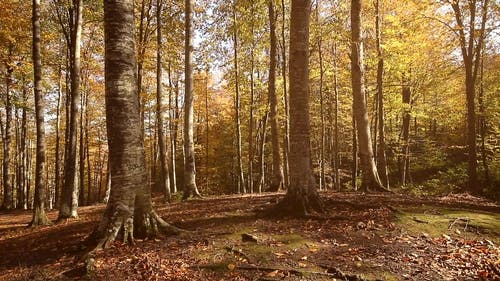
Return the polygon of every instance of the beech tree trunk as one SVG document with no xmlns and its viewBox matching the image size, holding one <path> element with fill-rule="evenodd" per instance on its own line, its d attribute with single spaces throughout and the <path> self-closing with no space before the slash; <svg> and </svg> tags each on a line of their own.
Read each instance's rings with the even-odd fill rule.
<svg viewBox="0 0 500 281">
<path fill-rule="evenodd" d="M 290 163 L 290 184 L 285 197 L 276 207 L 287 214 L 300 216 L 305 215 L 314 210 L 319 211 L 323 211 L 321 200 L 314 185 L 315 183 L 312 169 L 310 135 L 309 98 L 310 100 L 309 87 L 309 27 L 311 7 L 310 0 L 292 0 L 291 13 L 290 42 L 290 57 L 289 59 L 290 75 L 290 153 L 289 157 Z"/>
<path fill-rule="evenodd" d="M 2 209 L 10 209 L 14 208 L 14 199 L 13 188 L 11 180 L 10 171 L 10 152 L 11 134 L 12 112 L 11 95 L 10 90 L 11 92 L 12 75 L 14 70 L 12 64 L 8 61 L 6 61 L 5 96 L 5 110 L 6 112 L 5 125 L 3 137 L 3 168 L 2 172 L 3 186 L 4 192 Z M 9 48 L 9 59 L 12 55 L 12 48 Z"/>
<path fill-rule="evenodd" d="M 70 14 L 73 16 L 69 19 L 73 21 L 70 25 L 71 34 L 70 59 L 70 77 L 71 83 L 70 112 L 67 127 L 69 128 L 67 141 L 65 150 L 67 154 L 65 158 L 64 169 L 64 182 L 61 197 L 58 220 L 77 217 L 78 197 L 78 186 L 76 182 L 77 156 L 77 129 L 79 121 L 80 87 L 80 46 L 82 30 L 83 12 L 83 0 L 73 0 Z"/>
<path fill-rule="evenodd" d="M 44 116 L 45 104 L 42 92 L 42 72 L 40 37 L 40 0 L 33 0 L 32 5 L 32 25 L 33 37 L 32 50 L 34 74 L 34 90 L 35 104 L 36 126 L 37 137 L 36 148 L 36 158 L 35 187 L 34 208 L 33 217 L 31 223 L 32 226 L 41 225 L 46 225 L 50 223 L 45 213 L 45 209 L 46 193 L 47 189 L 45 175 L 45 123 Z"/>
<path fill-rule="evenodd" d="M 402 146 L 401 149 L 401 154 L 399 164 L 401 185 L 405 186 L 407 184 L 409 176 L 409 168 L 410 164 L 409 162 L 410 132 L 411 110 L 411 88 L 409 84 L 409 79 L 403 76 L 402 83 L 402 100 L 404 108 L 403 107 L 402 126 L 401 133 L 400 137 Z"/>
<path fill-rule="evenodd" d="M 150 186 L 145 184 L 147 177 L 144 141 L 141 130 L 141 118 L 136 76 L 134 5 L 134 0 L 104 0 L 105 41 L 106 119 L 108 133 L 109 157 L 111 172 L 111 194 L 104 215 L 98 226 L 89 238 L 89 240 L 96 243 L 96 249 L 107 248 L 113 243 L 121 229 L 123 229 L 123 241 L 133 243 L 134 231 L 142 236 L 153 236 L 158 229 L 171 233 L 175 233 L 177 228 L 170 226 L 157 215 L 152 208 Z"/>
<path fill-rule="evenodd" d="M 381 45 L 381 24 L 380 1 L 376 0 L 375 4 L 376 16 L 376 40 L 378 61 L 377 68 L 377 83 L 378 117 L 378 150 L 377 154 L 378 164 L 378 169 L 380 172 L 380 177 L 382 184 L 386 186 L 389 190 L 388 172 L 387 168 L 385 136 L 385 128 L 384 105 L 383 86 L 384 64 L 384 60 Z"/>
<path fill-rule="evenodd" d="M 277 49 L 276 22 L 274 4 L 274 0 L 269 0 L 268 5 L 270 29 L 270 53 L 269 76 L 268 93 L 269 97 L 270 109 L 271 134 L 272 144 L 273 166 L 273 174 L 270 187 L 270 191 L 275 192 L 282 188 L 283 184 L 283 171 L 281 163 L 280 152 L 279 126 L 278 113 L 278 104 L 276 90 L 276 71 Z"/>
<path fill-rule="evenodd" d="M 361 32 L 361 9 L 362 5 L 361 0 L 351 0 L 351 67 L 352 79 L 353 101 L 353 113 L 356 121 L 358 142 L 360 162 L 362 173 L 362 188 L 365 192 L 371 189 L 378 190 L 386 190 L 383 186 L 380 180 L 374 158 L 371 138 L 370 127 L 368 118 L 366 98 L 364 91 L 364 73 L 363 50 Z"/>
<path fill-rule="evenodd" d="M 183 199 L 186 199 L 193 195 L 200 197 L 200 194 L 197 187 L 195 177 L 196 176 L 195 163 L 194 137 L 193 133 L 194 113 L 193 102 L 194 98 L 192 64 L 192 53 L 193 49 L 192 40 L 193 34 L 192 29 L 193 19 L 192 21 L 193 0 L 185 0 L 185 87 L 184 110 L 184 172 L 184 182 Z"/>
<path fill-rule="evenodd" d="M 241 128 L 240 105 L 239 77 L 238 52 L 238 41 L 237 24 L 236 5 L 237 4 L 233 3 L 233 37 L 234 59 L 234 64 L 235 86 L 235 114 L 237 142 L 237 148 L 238 178 L 238 186 L 237 193 L 242 193 L 240 192 L 246 193 L 246 189 L 245 185 L 243 172 L 242 147 Z"/>
<path fill-rule="evenodd" d="M 333 48 L 333 56 L 334 60 L 333 64 L 334 86 L 334 101 L 335 105 L 334 114 L 334 146 L 333 144 L 334 152 L 334 166 L 333 164 L 334 172 L 334 177 L 335 187 L 337 191 L 340 191 L 340 176 L 339 172 L 340 166 L 339 143 L 339 115 L 338 80 L 338 74 L 337 51 L 337 44 L 335 41 Z"/>
<path fill-rule="evenodd" d="M 157 19 L 157 49 L 156 82 L 157 86 L 156 99 L 156 119 L 159 151 L 160 165 L 160 181 L 159 188 L 163 191 L 165 201 L 170 201 L 170 183 L 167 159 L 167 152 L 166 137 L 164 132 L 163 111 L 162 75 L 162 67 L 161 63 L 162 57 L 161 49 L 162 45 L 161 20 L 162 0 L 157 0 L 157 9 L 156 13 Z"/>
<path fill-rule="evenodd" d="M 286 17 L 286 12 L 285 1 L 281 0 L 281 6 L 282 10 L 281 12 L 282 16 L 281 37 L 282 44 L 281 48 L 282 56 L 282 69 L 283 89 L 284 109 L 285 113 L 284 124 L 283 149 L 283 157 L 284 179 L 284 186 L 288 188 L 290 182 L 289 171 L 289 152 L 290 148 L 289 137 L 289 104 L 288 100 L 287 77 L 287 68 L 286 39 L 285 35 Z"/>
</svg>

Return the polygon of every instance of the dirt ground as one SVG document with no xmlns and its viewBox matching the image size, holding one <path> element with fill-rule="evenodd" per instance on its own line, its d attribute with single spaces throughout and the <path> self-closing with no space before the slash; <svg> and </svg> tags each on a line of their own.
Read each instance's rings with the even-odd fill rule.
<svg viewBox="0 0 500 281">
<path fill-rule="evenodd" d="M 368 194 L 323 192 L 322 196 L 326 207 L 326 213 L 303 218 L 272 217 L 264 216 L 262 211 L 278 201 L 284 194 L 241 195 L 214 197 L 167 204 L 156 203 L 155 208 L 165 220 L 190 232 L 184 235 L 136 241 L 133 247 L 116 242 L 112 248 L 99 252 L 95 258 L 94 268 L 87 270 L 79 260 L 86 250 L 82 242 L 95 226 L 103 211 L 104 205 L 79 208 L 80 218 L 46 227 L 27 228 L 32 213 L 25 211 L 16 211 L 0 214 L 0 280 L 336 280 L 500 280 L 500 205 L 467 195 L 454 195 L 438 198 L 419 198 L 393 194 Z M 52 210 L 48 216 L 54 220 L 58 213 Z"/>
</svg>

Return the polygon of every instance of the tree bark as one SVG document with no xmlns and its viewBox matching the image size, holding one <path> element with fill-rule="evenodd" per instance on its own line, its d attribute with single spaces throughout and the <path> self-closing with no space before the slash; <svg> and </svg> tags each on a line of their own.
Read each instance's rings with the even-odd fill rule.
<svg viewBox="0 0 500 281">
<path fill-rule="evenodd" d="M 465 69 L 465 88 L 466 100 L 467 122 L 468 167 L 468 179 L 467 188 L 470 193 L 478 194 L 482 192 L 481 187 L 478 183 L 477 174 L 477 155 L 476 132 L 475 93 L 476 82 L 479 69 L 481 51 L 484 43 L 486 23 L 487 19 L 489 0 L 484 0 L 481 11 L 481 17 L 480 28 L 477 29 L 478 24 L 476 21 L 477 12 L 476 1 L 469 0 L 467 6 L 469 11 L 465 13 L 462 11 L 458 1 L 451 1 L 450 4 L 454 12 L 458 32 L 461 51 Z M 469 21 L 468 27 L 464 23 L 464 15 L 468 13 Z M 475 33 L 479 30 L 479 34 Z"/>
<path fill-rule="evenodd" d="M 77 155 L 77 128 L 79 121 L 80 85 L 80 46 L 82 30 L 83 12 L 83 0 L 73 0 L 71 10 L 73 24 L 71 31 L 70 67 L 71 93 L 70 102 L 69 124 L 66 125 L 69 127 L 69 133 L 66 145 L 67 156 L 65 157 L 64 170 L 64 183 L 61 198 L 58 220 L 77 217 L 78 197 L 78 187 L 76 181 L 76 173 L 77 165 L 76 161 Z"/>
<path fill-rule="evenodd" d="M 281 34 L 282 46 L 281 50 L 282 54 L 282 67 L 283 89 L 284 109 L 285 113 L 284 124 L 284 128 L 283 153 L 284 182 L 284 187 L 288 188 L 290 182 L 289 171 L 289 152 L 290 148 L 289 137 L 289 108 L 287 82 L 287 65 L 286 61 L 287 57 L 286 50 L 286 39 L 285 34 L 286 16 L 286 12 L 285 1 L 281 0 L 281 4 L 282 12 L 281 10 L 282 17 Z"/>
<path fill-rule="evenodd" d="M 194 113 L 193 102 L 194 98 L 192 64 L 192 55 L 193 49 L 192 40 L 193 34 L 192 29 L 193 19 L 192 21 L 193 0 L 185 0 L 185 87 L 184 110 L 184 148 L 185 152 L 184 159 L 184 182 L 183 199 L 187 199 L 192 195 L 200 197 L 200 194 L 197 187 L 195 178 L 196 174 L 195 165 L 195 156 L 193 131 Z"/>
<path fill-rule="evenodd" d="M 6 115 L 4 132 L 3 147 L 3 185 L 4 193 L 2 209 L 10 209 L 14 208 L 13 185 L 12 187 L 10 172 L 10 152 L 11 134 L 12 112 L 11 95 L 10 91 L 11 91 L 12 76 L 14 69 L 10 61 L 6 61 L 5 95 L 5 107 Z M 9 48 L 9 57 L 13 56 L 12 55 L 12 48 Z"/>
<path fill-rule="evenodd" d="M 274 4 L 274 0 L 269 0 L 268 5 L 270 29 L 270 53 L 269 76 L 268 93 L 269 97 L 270 109 L 271 134 L 272 144 L 273 166 L 273 174 L 270 187 L 270 191 L 275 192 L 282 188 L 283 184 L 283 171 L 281 163 L 280 150 L 279 125 L 278 110 L 278 104 L 276 90 L 276 67 L 277 47 L 276 24 L 276 20 Z"/>
<path fill-rule="evenodd" d="M 246 189 L 243 172 L 242 149 L 241 127 L 240 106 L 239 75 L 238 52 L 238 47 L 237 16 L 236 5 L 237 4 L 233 3 L 233 37 L 234 59 L 234 64 L 235 86 L 235 115 L 237 142 L 237 148 L 238 178 L 238 186 L 237 193 L 242 193 L 240 192 L 246 193 Z"/>
<path fill-rule="evenodd" d="M 50 223 L 45 213 L 46 190 L 47 190 L 45 175 L 45 123 L 44 116 L 45 104 L 42 92 L 42 72 L 40 37 L 40 0 L 33 0 L 32 5 L 32 12 L 33 48 L 32 52 L 34 73 L 34 90 L 35 104 L 36 126 L 37 137 L 36 150 L 35 194 L 34 201 L 34 208 L 33 217 L 31 223 L 32 226 L 41 225 L 46 225 Z"/>
<path fill-rule="evenodd" d="M 333 56 L 334 62 L 333 61 L 334 88 L 334 101 L 335 105 L 334 114 L 334 163 L 333 167 L 334 169 L 334 175 L 335 187 L 337 191 L 340 191 L 340 176 L 339 172 L 340 166 L 339 143 L 339 115 L 338 80 L 338 73 L 337 50 L 337 44 L 338 43 L 334 42 L 333 49 Z"/>
<path fill-rule="evenodd" d="M 163 193 L 165 201 L 170 201 L 170 183 L 167 159 L 167 152 L 166 137 L 164 132 L 163 111 L 162 76 L 162 67 L 161 63 L 162 57 L 161 49 L 162 45 L 161 18 L 162 0 L 157 0 L 157 9 L 156 13 L 157 23 L 157 43 L 156 80 L 157 89 L 156 94 L 156 115 L 159 152 L 160 164 L 160 183 L 159 187 Z"/>
<path fill-rule="evenodd" d="M 386 190 L 380 180 L 374 158 L 367 110 L 366 97 L 364 93 L 364 72 L 363 51 L 361 31 L 361 0 L 351 0 L 351 65 L 354 114 L 357 128 L 357 132 L 360 162 L 362 173 L 362 189 L 366 191 L 372 189 L 381 191 Z"/>
<path fill-rule="evenodd" d="M 400 137 L 402 145 L 401 149 L 401 155 L 399 163 L 401 185 L 405 186 L 407 184 L 409 176 L 409 161 L 410 133 L 411 109 L 411 88 L 409 84 L 409 79 L 403 75 L 402 84 L 402 93 L 403 111 L 402 122 L 401 137 Z"/>
<path fill-rule="evenodd" d="M 103 217 L 98 226 L 88 239 L 97 244 L 95 249 L 106 248 L 111 246 L 121 229 L 123 229 L 123 241 L 133 243 L 134 227 L 139 234 L 150 235 L 159 229 L 172 232 L 176 229 L 164 222 L 152 209 L 151 200 L 150 186 L 145 184 L 147 177 L 144 141 L 141 130 L 141 118 L 136 77 L 134 6 L 133 0 L 105 0 L 104 4 L 105 40 L 106 120 L 108 132 L 109 158 L 111 170 L 111 194 Z"/>
<path fill-rule="evenodd" d="M 383 185 L 389 189 L 389 184 L 386 155 L 385 132 L 384 102 L 383 91 L 384 63 L 384 60 L 381 45 L 381 22 L 380 1 L 376 0 L 375 4 L 376 16 L 376 40 L 378 61 L 377 68 L 377 89 L 378 111 L 378 150 L 377 154 L 378 162 L 378 169 L 380 172 L 380 178 Z"/>
<path fill-rule="evenodd" d="M 310 0 L 292 0 L 291 15 L 290 40 L 290 56 L 289 61 L 290 73 L 290 153 L 289 157 L 290 163 L 290 184 L 285 197 L 276 207 L 279 210 L 283 211 L 287 214 L 300 216 L 305 215 L 312 211 L 323 211 L 321 200 L 314 186 L 314 177 L 312 172 L 311 149 L 310 141 L 309 90 L 309 26 L 311 7 Z"/>
</svg>

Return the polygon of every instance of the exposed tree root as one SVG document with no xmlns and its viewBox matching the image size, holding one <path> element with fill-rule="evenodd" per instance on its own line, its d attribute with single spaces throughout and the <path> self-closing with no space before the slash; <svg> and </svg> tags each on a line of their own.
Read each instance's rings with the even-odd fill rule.
<svg viewBox="0 0 500 281">
<path fill-rule="evenodd" d="M 324 213 L 324 206 L 321 198 L 316 191 L 312 191 L 305 194 L 287 193 L 284 198 L 275 205 L 263 211 L 267 216 L 287 216 L 304 217 L 309 215 L 315 212 L 320 213 Z"/>
</svg>

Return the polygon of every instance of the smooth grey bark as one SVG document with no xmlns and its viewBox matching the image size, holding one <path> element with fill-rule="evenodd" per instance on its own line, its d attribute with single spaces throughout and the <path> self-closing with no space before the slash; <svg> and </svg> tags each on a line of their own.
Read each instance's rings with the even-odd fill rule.
<svg viewBox="0 0 500 281">
<path fill-rule="evenodd" d="M 278 102 L 276 90 L 276 76 L 277 54 L 276 18 L 275 15 L 274 0 L 269 0 L 268 5 L 270 29 L 270 58 L 269 71 L 268 94 L 270 109 L 271 136 L 272 146 L 273 169 L 272 170 L 273 173 L 269 190 L 275 192 L 279 190 L 283 187 L 283 171 L 281 163 L 280 150 L 279 125 L 278 110 Z"/>
<path fill-rule="evenodd" d="M 412 105 L 411 102 L 411 88 L 409 78 L 403 76 L 402 83 L 402 95 L 403 111 L 401 133 L 400 137 L 401 145 L 401 155 L 399 161 L 400 181 L 402 186 L 405 186 L 408 182 L 409 177 L 410 161 L 409 155 L 410 153 L 410 132 L 411 110 Z"/>
<path fill-rule="evenodd" d="M 288 215 L 296 215 L 300 216 L 305 215 L 312 211 L 322 211 L 323 209 L 321 200 L 314 185 L 314 177 L 312 171 L 310 133 L 309 98 L 310 100 L 309 85 L 309 27 L 311 7 L 310 0 L 292 0 L 291 12 L 289 69 L 290 80 L 290 153 L 289 157 L 290 165 L 290 185 L 284 199 L 277 204 L 276 209 L 283 212 Z"/>
<path fill-rule="evenodd" d="M 166 137 L 164 131 L 163 97 L 162 84 L 162 44 L 161 21 L 162 0 L 157 0 L 156 14 L 157 24 L 156 30 L 157 34 L 157 42 L 156 51 L 157 53 L 156 64 L 156 118 L 158 143 L 160 163 L 160 181 L 159 188 L 163 192 L 165 200 L 170 201 L 170 183 L 167 159 L 167 152 Z"/>
<path fill-rule="evenodd" d="M 362 174 L 362 188 L 364 191 L 373 190 L 386 191 L 380 180 L 374 158 L 367 108 L 366 97 L 364 91 L 364 79 L 363 44 L 361 33 L 361 14 L 362 0 L 351 0 L 351 63 L 353 102 L 353 113 L 356 122 L 360 163 Z"/>
<path fill-rule="evenodd" d="M 109 161 L 111 177 L 111 194 L 104 214 L 99 224 L 88 239 L 96 244 L 95 250 L 111 246 L 122 228 L 124 242 L 134 243 L 134 228 L 139 235 L 152 236 L 158 229 L 174 234 L 178 229 L 169 225 L 158 216 L 152 208 L 150 186 L 145 184 L 147 177 L 144 141 L 141 126 L 141 118 L 137 87 L 135 45 L 134 0 L 105 0 L 104 4 L 105 30 L 105 76 L 106 120 L 108 136 L 109 156 Z"/>
<path fill-rule="evenodd" d="M 185 0 L 185 79 L 185 87 L 184 110 L 184 179 L 183 199 L 188 199 L 191 195 L 200 196 L 196 183 L 195 157 L 193 128 L 194 124 L 194 109 L 193 105 L 194 97 L 193 83 L 192 62 L 193 42 L 192 44 L 193 30 L 193 22 L 192 18 L 193 0 Z"/>
<path fill-rule="evenodd" d="M 326 139 L 326 135 L 324 105 L 324 95 L 323 91 L 324 77 L 324 67 L 322 47 L 322 38 L 320 33 L 317 38 L 317 44 L 319 61 L 320 73 L 319 87 L 320 105 L 320 118 L 321 136 L 319 164 L 320 164 L 320 189 L 326 189 L 326 183 L 325 166 L 326 158 L 325 153 Z M 321 25 L 319 13 L 320 0 L 317 0 L 316 5 L 316 23 L 318 26 L 319 30 L 321 30 Z"/>
<path fill-rule="evenodd" d="M 66 151 L 64 167 L 64 182 L 62 190 L 61 199 L 59 210 L 58 220 L 77 217 L 78 197 L 78 186 L 76 181 L 77 169 L 77 129 L 79 121 L 80 85 L 80 56 L 83 15 L 83 0 L 73 0 L 70 10 L 73 17 L 70 17 L 71 45 L 69 49 L 70 55 L 70 81 L 71 79 L 70 112 L 67 126 L 69 129 L 65 152 Z"/>
<path fill-rule="evenodd" d="M 384 100 L 383 88 L 384 66 L 384 59 L 382 50 L 381 45 L 381 22 L 380 1 L 376 0 L 375 4 L 376 22 L 376 40 L 378 61 L 377 66 L 377 89 L 378 119 L 378 145 L 377 158 L 378 169 L 380 172 L 380 177 L 382 184 L 389 189 L 389 184 L 387 164 L 386 153 L 385 133 Z"/>
<path fill-rule="evenodd" d="M 337 191 L 340 191 L 340 172 L 339 174 L 340 166 L 339 143 L 339 102 L 338 83 L 338 79 L 337 44 L 338 43 L 334 42 L 333 49 L 333 59 L 334 59 L 333 63 L 334 95 L 334 102 L 335 106 L 334 111 L 334 142 L 333 146 L 334 152 L 333 158 L 334 158 L 333 164 L 334 172 L 334 177 L 335 187 Z"/>
<path fill-rule="evenodd" d="M 255 67 L 255 35 L 254 37 L 255 29 L 255 6 L 253 1 L 252 3 L 251 11 L 252 13 L 251 32 L 252 40 L 252 47 L 250 51 L 250 101 L 249 118 L 248 149 L 248 189 L 250 193 L 254 193 L 253 163 L 254 161 L 254 132 L 253 134 L 255 120 L 254 122 L 255 93 L 255 79 L 254 75 Z"/>
<path fill-rule="evenodd" d="M 44 117 L 45 103 L 42 91 L 42 71 L 40 37 L 40 0 L 32 0 L 32 29 L 33 33 L 32 50 L 34 77 L 34 94 L 35 104 L 36 126 L 37 137 L 36 146 L 35 191 L 33 219 L 32 217 L 31 226 L 42 225 L 46 225 L 51 223 L 46 215 L 45 210 L 46 192 L 47 190 L 45 174 L 45 122 Z"/>
<path fill-rule="evenodd" d="M 282 16 L 281 29 L 281 38 L 282 44 L 281 48 L 282 62 L 282 68 L 283 90 L 283 98 L 285 115 L 284 122 L 283 148 L 283 159 L 284 181 L 284 186 L 288 188 L 290 183 L 289 170 L 289 152 L 290 148 L 289 135 L 289 109 L 287 81 L 287 64 L 286 41 L 285 33 L 286 25 L 286 12 L 285 1 L 281 0 L 281 12 Z"/>
<path fill-rule="evenodd" d="M 10 209 L 14 208 L 13 186 L 12 185 L 9 166 L 10 166 L 10 155 L 11 131 L 12 115 L 11 90 L 12 76 L 14 69 L 10 61 L 6 60 L 5 63 L 6 68 L 5 83 L 5 125 L 3 135 L 3 163 L 2 176 L 4 193 L 3 200 L 2 209 Z M 12 47 L 9 47 L 9 60 L 12 55 Z"/>
<path fill-rule="evenodd" d="M 169 123 L 170 147 L 170 162 L 171 170 L 170 168 L 171 177 L 170 175 L 171 183 L 171 193 L 177 193 L 177 186 L 176 165 L 177 161 L 176 160 L 176 147 L 177 141 L 176 143 L 177 133 L 177 124 L 178 120 L 176 116 L 177 116 L 177 106 L 175 107 L 173 106 L 178 104 L 177 101 L 173 102 L 172 99 L 173 86 L 172 79 L 171 65 L 169 62 L 168 66 L 169 88 L 169 103 L 170 113 L 169 117 L 170 121 Z M 176 92 L 175 99 L 177 99 L 177 90 Z"/>
<path fill-rule="evenodd" d="M 237 19 L 236 2 L 233 2 L 233 44 L 234 64 L 235 86 L 235 116 L 237 141 L 237 162 L 238 184 L 237 193 L 242 193 L 240 192 L 246 193 L 246 188 L 244 179 L 242 157 L 242 148 L 241 125 L 240 100 L 239 74 L 238 41 L 238 30 Z"/>
</svg>

